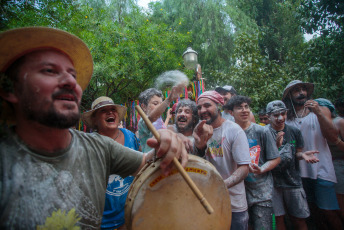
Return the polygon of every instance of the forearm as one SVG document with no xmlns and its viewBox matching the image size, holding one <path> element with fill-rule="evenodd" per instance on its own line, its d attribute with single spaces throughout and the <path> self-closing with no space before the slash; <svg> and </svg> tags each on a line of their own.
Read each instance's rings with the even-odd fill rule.
<svg viewBox="0 0 344 230">
<path fill-rule="evenodd" d="M 242 181 L 247 177 L 249 170 L 249 166 L 247 165 L 241 165 L 236 169 L 231 176 L 224 180 L 225 184 L 227 188 L 230 188 L 234 186 Z"/>
<path fill-rule="evenodd" d="M 344 152 L 344 142 L 338 137 L 336 142 L 335 143 L 339 150 Z"/>
<path fill-rule="evenodd" d="M 338 135 L 338 131 L 336 127 L 334 125 L 330 117 L 330 114 L 329 116 L 325 113 L 328 113 L 322 109 L 321 109 L 319 113 L 316 114 L 318 121 L 319 122 L 321 131 L 323 135 L 327 140 L 327 141 L 331 143 L 335 143 L 337 140 Z"/>
<path fill-rule="evenodd" d="M 168 100 L 170 99 L 165 99 L 161 104 L 148 114 L 148 117 L 151 122 L 155 122 L 164 112 L 169 106 L 171 102 L 171 101 Z"/>
<path fill-rule="evenodd" d="M 304 153 L 301 151 L 300 151 L 296 153 L 296 158 L 299 160 L 303 160 L 302 154 Z"/>
<path fill-rule="evenodd" d="M 155 149 L 152 150 L 144 154 L 140 165 L 136 172 L 132 175 L 135 176 L 136 176 L 146 163 L 150 161 L 154 160 L 155 156 Z"/>
<path fill-rule="evenodd" d="M 281 158 L 279 157 L 277 158 L 276 158 L 272 160 L 270 160 L 265 163 L 260 167 L 261 169 L 261 174 L 265 173 L 266 172 L 270 171 L 276 167 L 281 161 Z"/>
<path fill-rule="evenodd" d="M 168 126 L 170 118 L 168 115 L 167 117 L 164 124 L 165 124 L 166 128 Z"/>
</svg>

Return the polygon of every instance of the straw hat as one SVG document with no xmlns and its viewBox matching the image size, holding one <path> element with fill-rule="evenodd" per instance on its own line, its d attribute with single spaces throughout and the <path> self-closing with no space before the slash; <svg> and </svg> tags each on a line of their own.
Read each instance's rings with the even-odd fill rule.
<svg viewBox="0 0 344 230">
<path fill-rule="evenodd" d="M 125 106 L 122 106 L 114 103 L 112 99 L 108 97 L 102 96 L 93 101 L 91 108 L 92 109 L 82 114 L 82 119 L 86 124 L 88 126 L 92 128 L 94 128 L 94 125 L 92 121 L 92 115 L 99 109 L 107 106 L 111 106 L 115 107 L 118 114 L 119 120 L 119 122 L 122 121 L 126 113 L 127 109 Z"/>
<path fill-rule="evenodd" d="M 285 98 L 289 93 L 292 88 L 299 85 L 304 85 L 306 87 L 307 91 L 307 96 L 311 96 L 314 90 L 314 85 L 313 83 L 309 83 L 303 82 L 299 80 L 294 80 L 292 81 L 288 84 L 284 90 L 282 98 L 283 101 Z"/>
<path fill-rule="evenodd" d="M 0 72 L 4 73 L 11 64 L 24 55 L 36 50 L 44 48 L 49 48 L 54 49 L 66 54 L 71 60 L 77 73 L 77 81 L 83 90 L 85 90 L 91 78 L 93 70 L 93 63 L 91 54 L 85 43 L 79 38 L 67 32 L 57 29 L 42 27 L 26 27 L 24 28 L 19 28 L 6 31 L 0 33 Z M 0 120 L 5 120 L 10 123 L 14 123 L 15 116 L 14 111 L 4 100 L 0 106 Z"/>
<path fill-rule="evenodd" d="M 16 60 L 27 53 L 43 48 L 52 48 L 66 54 L 71 60 L 77 73 L 77 81 L 83 90 L 86 88 L 91 78 L 93 70 L 93 63 L 91 54 L 85 43 L 79 38 L 67 32 L 57 29 L 42 27 L 27 27 L 23 28 L 13 29 L 0 33 L 0 70 L 3 74 L 9 66 Z"/>
</svg>

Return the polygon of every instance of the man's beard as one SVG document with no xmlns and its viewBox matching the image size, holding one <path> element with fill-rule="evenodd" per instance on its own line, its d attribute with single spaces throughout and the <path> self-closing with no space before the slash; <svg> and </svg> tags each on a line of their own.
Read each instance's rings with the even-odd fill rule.
<svg viewBox="0 0 344 230">
<path fill-rule="evenodd" d="M 294 97 L 290 98 L 292 99 L 292 103 L 297 106 L 303 106 L 305 103 L 309 98 L 302 94 L 301 95 L 295 98 Z M 301 101 L 300 100 L 300 99 L 306 99 Z"/>
<path fill-rule="evenodd" d="M 24 106 L 22 110 L 28 120 L 34 121 L 46 126 L 54 128 L 64 129 L 69 128 L 77 124 L 80 118 L 80 109 L 78 105 L 75 105 L 79 108 L 77 112 L 70 112 L 66 114 L 62 114 L 57 111 L 54 107 L 53 102 L 51 102 L 51 106 L 45 111 L 40 110 L 37 101 L 41 101 L 35 99 L 35 96 L 31 97 L 23 95 L 22 100 Z M 67 90 L 62 90 L 51 97 L 54 98 L 54 96 L 65 92 Z M 75 95 L 74 93 L 71 94 Z M 40 102 L 43 103 L 45 102 Z"/>
<path fill-rule="evenodd" d="M 219 114 L 219 112 L 215 113 L 217 114 L 211 114 L 211 116 L 209 120 L 206 120 L 206 124 L 210 125 L 218 118 Z"/>
<path fill-rule="evenodd" d="M 193 129 L 193 123 L 191 120 L 187 125 L 183 127 L 179 127 L 178 124 L 178 122 L 176 122 L 176 128 L 178 132 L 183 134 L 184 133 Z"/>
<path fill-rule="evenodd" d="M 48 111 L 43 112 L 39 111 L 39 112 L 31 110 L 30 108 L 25 107 L 24 110 L 28 119 L 32 121 L 35 121 L 43 125 L 54 128 L 64 129 L 69 128 L 75 125 L 76 125 L 80 118 L 80 112 L 75 113 L 75 112 L 67 114 L 68 115 L 58 113 L 53 106 L 51 106 Z"/>
</svg>

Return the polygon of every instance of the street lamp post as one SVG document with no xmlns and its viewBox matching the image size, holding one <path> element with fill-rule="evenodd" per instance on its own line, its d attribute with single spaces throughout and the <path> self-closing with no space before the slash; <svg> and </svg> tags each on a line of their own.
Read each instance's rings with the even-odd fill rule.
<svg viewBox="0 0 344 230">
<path fill-rule="evenodd" d="M 195 70 L 196 74 L 196 79 L 199 81 L 202 77 L 201 66 L 202 65 L 198 64 L 198 53 L 195 51 L 190 47 L 188 47 L 186 51 L 183 54 L 184 64 L 187 69 Z"/>
</svg>

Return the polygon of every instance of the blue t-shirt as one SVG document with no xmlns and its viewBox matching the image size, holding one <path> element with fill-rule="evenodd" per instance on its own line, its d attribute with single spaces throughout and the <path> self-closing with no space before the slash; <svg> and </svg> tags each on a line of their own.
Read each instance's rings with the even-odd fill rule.
<svg viewBox="0 0 344 230">
<path fill-rule="evenodd" d="M 129 189 L 130 186 L 134 179 L 134 176 L 129 176 L 124 179 L 118 175 L 112 174 L 114 175 L 110 175 L 106 191 L 106 195 L 104 211 L 101 226 L 102 229 L 106 229 L 110 228 L 112 229 L 117 228 L 121 226 L 125 223 L 124 216 L 124 207 Z M 126 129 L 120 128 L 120 129 L 124 135 L 124 139 L 125 141 L 124 146 L 135 150 L 139 150 L 140 143 L 135 134 L 130 131 Z"/>
</svg>

